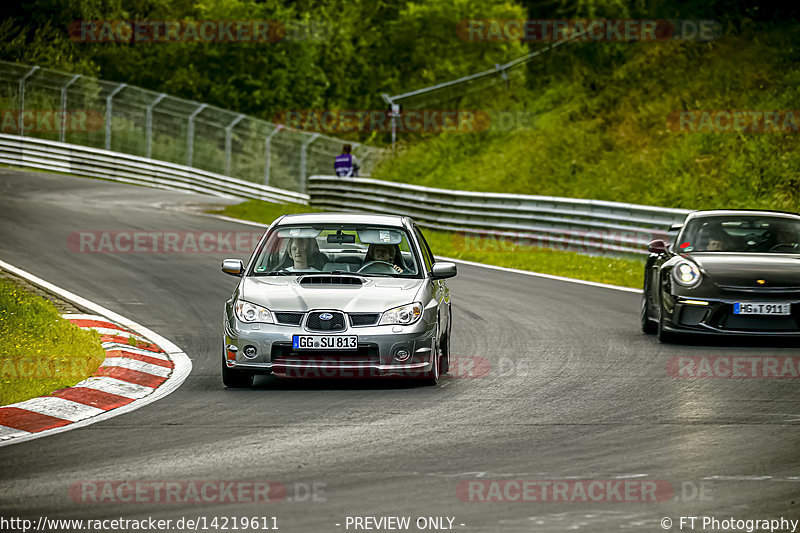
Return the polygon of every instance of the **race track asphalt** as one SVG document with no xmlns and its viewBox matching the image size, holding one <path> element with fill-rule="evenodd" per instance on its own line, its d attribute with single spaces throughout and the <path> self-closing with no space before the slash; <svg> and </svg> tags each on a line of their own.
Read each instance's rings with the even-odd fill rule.
<svg viewBox="0 0 800 533">
<path fill-rule="evenodd" d="M 256 228 L 199 214 L 198 207 L 225 202 L 216 198 L 53 174 L 0 169 L 0 258 L 142 324 L 176 343 L 193 360 L 194 370 L 177 392 L 137 411 L 73 431 L 0 448 L 0 517 L 86 519 L 275 516 L 283 532 L 344 532 L 347 516 L 450 516 L 458 531 L 662 531 L 660 519 L 687 516 L 752 519 L 800 518 L 800 382 L 796 379 L 681 379 L 668 376 L 665 363 L 674 356 L 800 356 L 797 346 L 735 341 L 663 345 L 639 332 L 639 294 L 459 265 L 459 275 L 450 282 L 454 305 L 452 356 L 463 361 L 489 361 L 486 375 L 448 377 L 435 388 L 413 386 L 406 380 L 331 380 L 258 377 L 253 390 L 226 390 L 220 382 L 221 311 L 237 280 L 219 272 L 220 260 L 229 256 L 247 258 L 245 253 L 82 253 L 67 246 L 69 234 L 88 231 L 179 231 L 252 232 Z M 289 499 L 277 504 L 97 503 L 73 501 L 68 490 L 86 481 L 176 481 L 180 480 L 278 481 L 287 487 Z M 463 502 L 456 493 L 460 481 L 521 479 L 550 480 L 665 480 L 675 489 L 671 499 L 659 502 Z"/>
</svg>

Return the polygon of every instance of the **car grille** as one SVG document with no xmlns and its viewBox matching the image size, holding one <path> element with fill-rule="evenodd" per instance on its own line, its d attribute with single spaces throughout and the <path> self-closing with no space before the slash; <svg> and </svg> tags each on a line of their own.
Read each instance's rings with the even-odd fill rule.
<svg viewBox="0 0 800 533">
<path fill-rule="evenodd" d="M 345 322 L 344 314 L 339 312 L 318 311 L 320 312 L 309 312 L 306 324 L 306 328 L 311 331 L 329 332 L 338 331 L 344 331 L 346 327 Z M 319 317 L 324 314 L 329 314 L 333 317 L 328 320 L 323 320 Z"/>
<path fill-rule="evenodd" d="M 351 326 L 355 327 L 359 327 L 375 325 L 378 321 L 380 316 L 378 313 L 365 313 L 361 314 L 349 314 L 350 322 Z"/>
<path fill-rule="evenodd" d="M 800 319 L 800 313 L 797 308 L 799 306 L 793 306 L 792 315 L 776 316 L 746 315 L 737 315 L 733 313 L 733 305 L 728 304 L 724 304 L 706 321 L 714 326 L 724 330 L 784 332 L 796 332 L 800 331 L 799 319 Z"/>
<path fill-rule="evenodd" d="M 280 324 L 289 325 L 299 326 L 301 324 L 304 313 L 294 312 L 276 312 L 275 315 L 276 322 Z"/>
<path fill-rule="evenodd" d="M 295 351 L 290 343 L 273 343 L 271 354 L 271 360 L 274 365 L 311 364 L 318 366 L 329 366 L 334 367 L 341 364 L 377 364 L 380 360 L 378 346 L 374 344 L 359 344 L 356 350 L 340 351 Z"/>
</svg>

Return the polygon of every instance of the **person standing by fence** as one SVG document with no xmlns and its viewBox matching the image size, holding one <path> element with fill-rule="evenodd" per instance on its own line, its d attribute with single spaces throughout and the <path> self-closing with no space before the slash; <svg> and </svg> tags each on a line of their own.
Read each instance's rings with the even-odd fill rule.
<svg viewBox="0 0 800 533">
<path fill-rule="evenodd" d="M 336 176 L 343 177 L 358 177 L 359 161 L 351 154 L 352 150 L 352 146 L 349 144 L 345 144 L 340 155 L 335 157 L 334 165 L 334 169 Z"/>
</svg>

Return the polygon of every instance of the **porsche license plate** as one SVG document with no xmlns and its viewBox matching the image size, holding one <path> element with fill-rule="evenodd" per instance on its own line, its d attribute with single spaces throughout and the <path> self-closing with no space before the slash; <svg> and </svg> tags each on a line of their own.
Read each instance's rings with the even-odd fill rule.
<svg viewBox="0 0 800 533">
<path fill-rule="evenodd" d="M 330 335 L 293 335 L 293 349 L 306 350 L 353 350 L 357 349 L 358 340 L 357 336 Z"/>
<path fill-rule="evenodd" d="M 734 304 L 734 314 L 741 315 L 791 315 L 790 303 L 780 303 L 738 302 Z"/>
</svg>

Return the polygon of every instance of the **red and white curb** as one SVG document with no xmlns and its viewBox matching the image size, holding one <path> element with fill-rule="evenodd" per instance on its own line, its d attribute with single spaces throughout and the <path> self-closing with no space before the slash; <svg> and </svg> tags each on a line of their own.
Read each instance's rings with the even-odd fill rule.
<svg viewBox="0 0 800 533">
<path fill-rule="evenodd" d="M 67 314 L 63 317 L 82 328 L 97 330 L 107 356 L 94 375 L 69 388 L 58 390 L 48 395 L 0 407 L 0 446 L 21 442 L 81 427 L 132 411 L 162 398 L 177 389 L 188 376 L 192 366 L 189 357 L 171 342 L 146 328 L 113 312 L 0 260 L 0 267 L 97 314 Z M 137 346 L 129 345 L 130 338 L 136 339 Z"/>
</svg>

